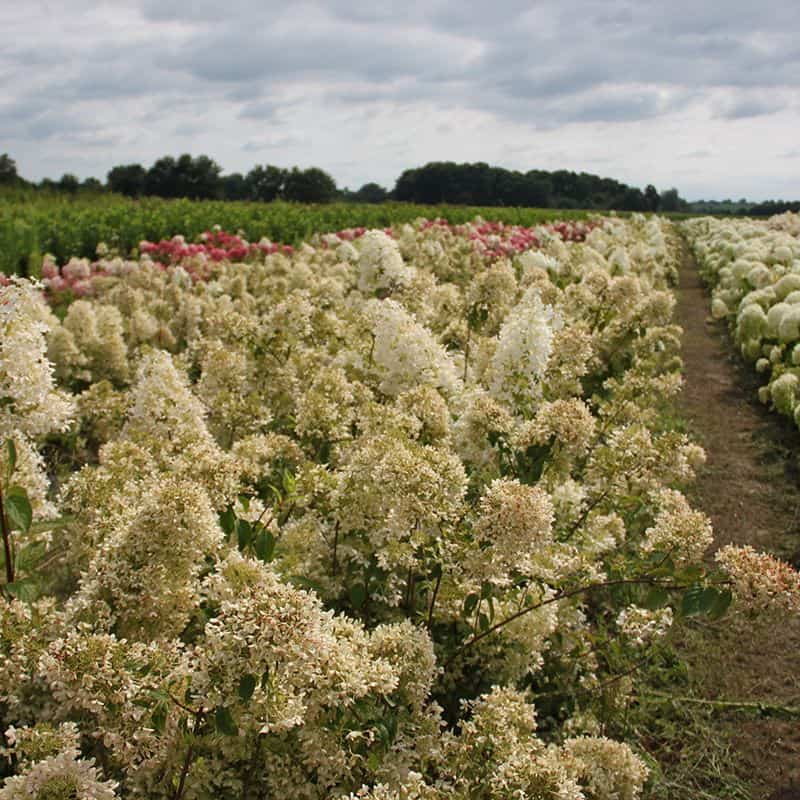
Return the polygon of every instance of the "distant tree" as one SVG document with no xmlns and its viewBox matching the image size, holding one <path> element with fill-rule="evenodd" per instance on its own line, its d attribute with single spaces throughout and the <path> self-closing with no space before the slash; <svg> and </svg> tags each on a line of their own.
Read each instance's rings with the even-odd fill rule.
<svg viewBox="0 0 800 800">
<path fill-rule="evenodd" d="M 656 212 L 659 210 L 660 200 L 659 194 L 655 186 L 651 184 L 648 184 L 645 189 L 644 194 L 647 210 L 652 212 Z"/>
<path fill-rule="evenodd" d="M 270 202 L 280 197 L 286 176 L 286 170 L 272 165 L 257 165 L 246 174 L 245 181 L 249 199 L 264 202 Z"/>
<path fill-rule="evenodd" d="M 664 212 L 673 212 L 681 209 L 683 202 L 677 189 L 673 187 L 662 192 L 660 196 L 660 210 Z"/>
<path fill-rule="evenodd" d="M 448 203 L 494 206 L 502 205 L 509 206 L 646 210 L 645 197 L 641 191 L 614 180 L 583 172 L 579 173 L 566 170 L 551 172 L 532 170 L 525 173 L 491 166 L 485 163 L 459 164 L 451 162 L 431 162 L 421 167 L 406 170 L 398 177 L 393 193 L 394 198 L 401 201 L 435 204 Z M 651 193 L 650 203 L 655 200 Z"/>
<path fill-rule="evenodd" d="M 60 191 L 72 194 L 77 193 L 80 185 L 79 179 L 73 173 L 65 173 L 58 182 L 57 187 Z"/>
<path fill-rule="evenodd" d="M 175 158 L 168 155 L 157 160 L 147 171 L 144 184 L 145 194 L 155 196 L 170 198 L 178 197 L 180 189 L 177 174 L 177 164 Z"/>
<path fill-rule="evenodd" d="M 777 214 L 781 214 L 790 211 L 796 213 L 800 212 L 800 201 L 769 200 L 761 203 L 752 205 L 741 213 L 745 213 L 750 216 L 771 216 Z"/>
<path fill-rule="evenodd" d="M 548 174 L 540 171 L 530 171 L 525 174 L 525 200 L 521 205 L 528 207 L 538 207 L 545 208 L 550 205 L 550 196 L 553 190 L 552 183 Z"/>
<path fill-rule="evenodd" d="M 363 184 L 356 192 L 348 192 L 349 197 L 353 202 L 368 203 L 381 203 L 388 199 L 388 193 L 385 188 L 374 182 Z"/>
<path fill-rule="evenodd" d="M 637 211 L 639 212 L 647 210 L 646 201 L 645 197 L 642 191 L 633 187 L 629 187 L 624 193 L 619 208 L 626 211 Z"/>
<path fill-rule="evenodd" d="M 189 154 L 182 154 L 176 163 L 176 180 L 178 188 L 178 196 L 193 199 L 211 199 L 221 196 L 220 176 L 222 169 L 216 162 L 206 155 L 200 155 L 194 158 Z"/>
<path fill-rule="evenodd" d="M 413 202 L 417 201 L 417 181 L 418 169 L 408 169 L 403 171 L 396 181 L 394 189 L 392 193 L 395 200 L 403 202 Z"/>
<path fill-rule="evenodd" d="M 80 186 L 81 190 L 92 192 L 102 191 L 103 187 L 104 189 L 102 182 L 98 179 L 94 177 L 87 177 L 81 182 Z"/>
<path fill-rule="evenodd" d="M 19 179 L 17 172 L 17 167 L 16 163 L 7 153 L 3 153 L 0 157 L 0 184 L 11 184 L 16 183 Z"/>
<path fill-rule="evenodd" d="M 140 197 L 145 191 L 147 172 L 141 164 L 135 164 L 121 165 L 113 167 L 107 174 L 107 183 L 110 191 L 132 197 Z"/>
<path fill-rule="evenodd" d="M 146 173 L 144 181 L 144 193 L 168 198 L 213 199 L 222 196 L 223 190 L 220 176 L 222 169 L 214 160 L 204 154 L 194 157 L 186 152 L 176 159 L 170 156 L 159 158 Z"/>
<path fill-rule="evenodd" d="M 249 198 L 248 187 L 245 177 L 240 173 L 232 173 L 220 178 L 221 196 L 227 200 L 245 200 Z"/>
<path fill-rule="evenodd" d="M 516 171 L 496 170 L 491 175 L 490 182 L 484 179 L 476 186 L 475 203 L 481 205 L 520 206 L 526 204 L 527 198 L 527 182 L 525 176 Z"/>
<path fill-rule="evenodd" d="M 330 175 L 321 169 L 314 167 L 302 170 L 294 166 L 291 171 L 286 175 L 283 187 L 283 200 L 306 203 L 326 203 L 336 199 L 338 193 L 335 181 Z"/>
</svg>

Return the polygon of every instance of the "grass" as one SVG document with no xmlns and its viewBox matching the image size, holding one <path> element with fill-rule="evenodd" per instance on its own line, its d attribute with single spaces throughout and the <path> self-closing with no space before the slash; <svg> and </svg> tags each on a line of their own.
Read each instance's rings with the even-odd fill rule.
<svg viewBox="0 0 800 800">
<path fill-rule="evenodd" d="M 702 697 L 705 678 L 697 664 L 690 665 L 685 658 L 688 651 L 701 652 L 710 645 L 708 639 L 701 628 L 691 628 L 685 638 L 666 647 L 658 661 L 652 663 L 640 677 L 637 696 L 619 730 L 612 733 L 635 743 L 646 752 L 652 772 L 643 800 L 753 800 L 752 787 L 739 772 L 739 759 L 732 742 L 734 721 L 740 717 L 740 712 L 720 711 L 712 706 L 683 702 L 680 697 Z M 678 695 L 678 699 L 670 700 L 650 692 Z"/>
</svg>

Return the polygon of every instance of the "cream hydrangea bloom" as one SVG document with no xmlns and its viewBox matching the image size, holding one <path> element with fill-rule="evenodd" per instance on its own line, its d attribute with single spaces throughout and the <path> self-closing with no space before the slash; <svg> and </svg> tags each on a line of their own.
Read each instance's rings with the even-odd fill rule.
<svg viewBox="0 0 800 800">
<path fill-rule="evenodd" d="M 30 437 L 38 437 L 54 431 L 65 430 L 73 414 L 73 404 L 64 394 L 55 389 L 52 366 L 46 356 L 47 312 L 35 283 L 15 278 L 10 284 L 0 287 L 0 441 L 12 434 L 20 434 Z"/>
<path fill-rule="evenodd" d="M 554 334 L 562 325 L 561 317 L 550 307 L 543 304 L 537 289 L 533 287 L 527 290 L 519 304 L 511 310 L 499 333 L 497 345 L 489 367 L 489 386 L 492 396 L 507 403 L 527 406 L 541 395 L 540 383 L 546 371 L 552 348 Z"/>
<path fill-rule="evenodd" d="M 80 759 L 78 749 L 72 749 L 44 759 L 34 764 L 21 774 L 6 779 L 0 791 L 0 800 L 65 800 L 76 798 L 83 800 L 117 800 L 116 782 L 101 780 L 100 771 L 95 765 L 94 761 Z"/>
</svg>

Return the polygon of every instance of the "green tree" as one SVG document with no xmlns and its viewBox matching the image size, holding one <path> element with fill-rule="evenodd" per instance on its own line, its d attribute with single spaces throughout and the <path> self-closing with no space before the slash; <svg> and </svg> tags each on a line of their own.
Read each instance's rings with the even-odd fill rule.
<svg viewBox="0 0 800 800">
<path fill-rule="evenodd" d="M 654 185 L 648 184 L 645 189 L 644 193 L 647 210 L 652 212 L 656 212 L 659 210 L 660 202 L 660 197 L 658 192 Z"/>
<path fill-rule="evenodd" d="M 223 170 L 214 160 L 204 154 L 193 158 L 190 154 L 182 154 L 176 163 L 176 179 L 178 190 L 178 196 L 193 199 L 213 199 L 221 195 L 220 175 Z"/>
<path fill-rule="evenodd" d="M 179 197 L 179 187 L 177 177 L 177 164 L 175 159 L 169 155 L 157 160 L 149 169 L 146 174 L 144 188 L 146 194 L 156 196 L 171 198 Z"/>
<path fill-rule="evenodd" d="M 673 188 L 663 191 L 660 196 L 660 210 L 665 212 L 678 211 L 684 202 L 680 196 L 678 190 L 673 187 Z"/>
<path fill-rule="evenodd" d="M 370 203 L 380 203 L 385 201 L 388 197 L 388 193 L 386 189 L 374 182 L 370 182 L 363 185 L 355 192 L 348 193 L 353 202 Z"/>
<path fill-rule="evenodd" d="M 270 202 L 280 197 L 282 192 L 286 174 L 284 169 L 271 165 L 257 165 L 246 174 L 245 179 L 249 199 L 264 202 Z"/>
<path fill-rule="evenodd" d="M 333 201 L 337 195 L 337 188 L 334 179 L 327 173 L 320 168 L 312 167 L 304 170 L 295 167 L 286 175 L 283 187 L 283 200 L 306 203 L 325 203 Z"/>
<path fill-rule="evenodd" d="M 220 178 L 220 184 L 222 197 L 227 200 L 246 200 L 249 196 L 248 186 L 245 177 L 240 173 L 232 173 Z"/>
<path fill-rule="evenodd" d="M 60 191 L 72 194 L 77 193 L 80 183 L 79 179 L 73 173 L 65 173 L 58 182 L 57 186 Z"/>
<path fill-rule="evenodd" d="M 6 153 L 0 154 L 0 184 L 11 184 L 16 183 L 19 179 L 17 172 L 17 167 L 16 162 Z"/>
<path fill-rule="evenodd" d="M 132 197 L 138 197 L 144 194 L 147 172 L 141 164 L 135 164 L 121 165 L 113 167 L 107 174 L 107 183 L 110 191 Z"/>
<path fill-rule="evenodd" d="M 80 185 L 81 191 L 96 192 L 101 192 L 104 188 L 102 182 L 98 179 L 94 177 L 86 177 Z"/>
</svg>

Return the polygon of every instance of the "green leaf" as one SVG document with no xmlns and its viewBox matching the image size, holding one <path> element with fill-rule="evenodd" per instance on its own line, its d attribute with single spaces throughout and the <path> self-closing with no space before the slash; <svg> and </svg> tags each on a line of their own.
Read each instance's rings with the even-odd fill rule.
<svg viewBox="0 0 800 800">
<path fill-rule="evenodd" d="M 717 600 L 718 593 L 716 589 L 712 587 L 707 587 L 699 594 L 698 604 L 700 613 L 707 614 L 712 610 Z"/>
<path fill-rule="evenodd" d="M 725 589 L 717 592 L 717 596 L 714 604 L 709 612 L 709 617 L 713 620 L 721 618 L 727 611 L 731 604 L 733 597 L 732 593 L 729 589 Z"/>
<path fill-rule="evenodd" d="M 15 559 L 15 567 L 17 572 L 22 571 L 27 572 L 34 568 L 38 562 L 42 559 L 46 551 L 46 545 L 42 542 L 35 542 L 27 546 L 21 548 L 17 551 Z"/>
<path fill-rule="evenodd" d="M 483 631 L 487 630 L 490 626 L 490 622 L 489 617 L 484 613 L 479 614 L 479 630 Z"/>
<path fill-rule="evenodd" d="M 233 533 L 236 526 L 236 516 L 232 506 L 229 505 L 225 510 L 219 514 L 219 518 L 220 526 L 227 536 L 229 536 Z"/>
<path fill-rule="evenodd" d="M 229 709 L 223 706 L 218 706 L 215 710 L 215 726 L 218 731 L 223 734 L 232 736 L 238 734 L 238 728 Z"/>
<path fill-rule="evenodd" d="M 18 599 L 23 602 L 32 602 L 37 599 L 39 592 L 37 583 L 31 578 L 24 578 L 4 585 L 7 592 Z"/>
<path fill-rule="evenodd" d="M 17 486 L 13 486 L 8 491 L 5 498 L 7 514 L 12 527 L 14 529 L 24 532 L 28 531 L 32 522 L 32 509 L 25 490 Z"/>
<path fill-rule="evenodd" d="M 681 570 L 676 577 L 683 581 L 691 582 L 695 582 L 702 578 L 705 572 L 704 568 L 699 565 L 690 565 Z"/>
<path fill-rule="evenodd" d="M 296 486 L 296 477 L 288 470 L 284 470 L 282 474 L 282 486 L 286 494 L 290 495 L 294 493 Z"/>
<path fill-rule="evenodd" d="M 645 609 L 654 610 L 664 607 L 669 602 L 669 594 L 662 587 L 652 587 L 647 594 L 642 604 Z"/>
<path fill-rule="evenodd" d="M 686 616 L 693 616 L 701 613 L 701 598 L 703 591 L 703 586 L 695 585 L 688 588 L 682 597 L 681 608 L 682 613 Z"/>
<path fill-rule="evenodd" d="M 257 557 L 266 563 L 272 561 L 276 542 L 274 535 L 266 529 L 262 529 L 256 538 L 255 543 L 255 549 Z"/>
<path fill-rule="evenodd" d="M 363 584 L 357 583 L 351 586 L 349 590 L 349 596 L 352 606 L 357 609 L 361 608 L 365 604 L 367 596 L 366 588 Z"/>
<path fill-rule="evenodd" d="M 466 598 L 464 602 L 464 615 L 468 616 L 474 611 L 477 606 L 480 599 L 479 595 L 475 593 L 470 593 Z"/>
<path fill-rule="evenodd" d="M 240 519 L 237 522 L 237 526 L 238 546 L 240 551 L 244 551 L 249 547 L 252 542 L 253 534 L 252 527 L 248 521 Z"/>
<path fill-rule="evenodd" d="M 261 690 L 265 690 L 268 685 L 270 676 L 270 671 L 268 666 L 262 674 L 260 682 Z"/>
<path fill-rule="evenodd" d="M 256 676 L 252 674 L 244 674 L 239 682 L 238 693 L 240 698 L 245 702 L 249 701 L 253 694 L 254 693 L 257 681 Z"/>
<path fill-rule="evenodd" d="M 386 749 L 391 743 L 391 735 L 387 725 L 383 722 L 377 722 L 375 726 L 375 731 L 380 742 Z"/>
<path fill-rule="evenodd" d="M 290 581 L 296 586 L 303 589 L 311 590 L 321 596 L 325 594 L 325 587 L 320 582 L 312 580 L 301 575 L 290 575 Z"/>
<path fill-rule="evenodd" d="M 159 703 L 155 708 L 151 716 L 152 725 L 155 731 L 161 733 L 166 729 L 167 711 L 166 707 L 163 703 Z"/>
<path fill-rule="evenodd" d="M 8 461 L 7 478 L 9 479 L 14 472 L 17 460 L 17 453 L 15 443 L 13 439 L 9 439 L 6 441 L 6 445 Z"/>
</svg>

